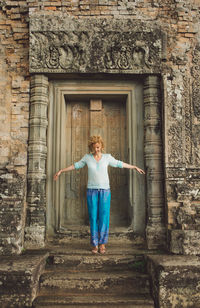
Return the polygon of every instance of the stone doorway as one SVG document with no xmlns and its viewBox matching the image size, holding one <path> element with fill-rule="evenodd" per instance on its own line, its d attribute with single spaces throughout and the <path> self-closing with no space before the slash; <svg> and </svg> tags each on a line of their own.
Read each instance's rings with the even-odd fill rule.
<svg viewBox="0 0 200 308">
<path fill-rule="evenodd" d="M 77 82 L 54 81 L 50 82 L 49 126 L 48 137 L 48 149 L 47 170 L 48 174 L 47 189 L 47 233 L 51 234 L 55 232 L 67 233 L 69 229 L 75 226 L 79 229 L 83 226 L 88 225 L 86 198 L 87 170 L 86 167 L 81 170 L 62 175 L 57 183 L 52 181 L 52 177 L 55 171 L 65 167 L 79 160 L 86 153 L 88 153 L 87 141 L 89 136 L 95 134 L 101 134 L 105 142 L 106 152 L 111 154 L 117 159 L 139 165 L 144 168 L 143 137 L 144 128 L 143 125 L 143 86 L 141 82 L 115 82 L 109 81 L 105 83 L 101 81 L 90 81 L 86 82 L 75 81 Z M 145 199 L 145 179 L 133 172 L 116 168 L 109 168 L 112 195 L 111 212 L 111 226 L 116 227 L 130 227 L 137 232 L 144 233 L 145 229 L 146 212 Z"/>
<path fill-rule="evenodd" d="M 145 166 L 146 172 L 146 178 L 142 181 L 133 174 L 128 175 L 129 200 L 130 204 L 128 216 L 130 217 L 130 225 L 134 232 L 142 234 L 146 233 L 148 247 L 152 249 L 165 245 L 166 241 L 165 212 L 165 204 L 163 186 L 164 181 L 163 158 L 163 110 L 161 91 L 163 62 L 166 58 L 166 36 L 160 27 L 151 23 L 142 24 L 132 19 L 95 19 L 88 18 L 74 19 L 63 13 L 56 15 L 53 23 L 49 14 L 41 15 L 32 14 L 30 18 L 30 44 L 29 48 L 30 70 L 32 74 L 31 89 L 28 178 L 27 201 L 27 220 L 25 232 L 26 247 L 39 246 L 45 246 L 46 235 L 54 234 L 60 230 L 60 211 L 58 207 L 60 195 L 60 190 L 64 189 L 61 184 L 55 188 L 53 184 L 52 177 L 54 172 L 63 166 L 64 162 L 54 154 L 56 149 L 61 147 L 61 133 L 56 128 L 57 123 L 64 114 L 61 110 L 65 104 L 65 96 L 71 94 L 75 95 L 79 94 L 114 94 L 126 96 L 127 134 L 128 159 L 130 163 L 137 164 L 141 167 Z M 54 82 L 52 80 L 61 80 L 61 78 L 66 80 Z M 70 79 L 75 81 L 68 83 Z M 49 113 L 47 117 L 47 107 Z"/>
</svg>

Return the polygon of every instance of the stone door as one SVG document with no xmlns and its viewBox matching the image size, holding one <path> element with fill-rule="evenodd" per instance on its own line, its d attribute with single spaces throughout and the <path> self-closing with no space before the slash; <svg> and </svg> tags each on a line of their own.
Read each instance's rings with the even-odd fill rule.
<svg viewBox="0 0 200 308">
<path fill-rule="evenodd" d="M 62 137 L 66 140 L 65 145 L 62 149 L 61 156 L 66 157 L 66 165 L 69 165 L 81 159 L 84 154 L 88 152 L 88 139 L 90 135 L 101 134 L 105 142 L 105 153 L 111 153 L 115 158 L 123 161 L 127 161 L 127 148 L 126 125 L 126 100 L 106 97 L 97 99 L 86 96 L 81 98 L 75 99 L 70 99 L 66 98 L 65 107 L 66 116 L 64 122 L 60 123 L 64 132 Z M 60 208 L 59 213 L 60 227 L 62 231 L 73 225 L 82 226 L 88 224 L 88 220 L 86 198 L 87 176 L 87 166 L 82 169 L 65 174 L 61 180 L 65 182 L 64 187 L 64 202 L 57 205 Z M 110 182 L 112 194 L 111 211 L 111 225 L 118 226 L 123 226 L 127 225 L 128 207 L 128 182 L 126 170 L 109 167 Z"/>
</svg>

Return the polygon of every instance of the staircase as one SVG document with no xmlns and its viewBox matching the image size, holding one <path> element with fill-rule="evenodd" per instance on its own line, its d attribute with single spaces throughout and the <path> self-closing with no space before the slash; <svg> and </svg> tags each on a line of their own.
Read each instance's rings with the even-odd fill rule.
<svg viewBox="0 0 200 308">
<path fill-rule="evenodd" d="M 33 307 L 38 308 L 42 308 L 80 307 L 84 308 L 89 307 L 93 308 L 98 307 L 108 307 L 116 308 L 123 307 L 154 308 L 154 303 L 150 293 L 150 289 L 149 278 L 146 272 L 145 259 L 145 255 L 147 251 L 143 250 L 140 244 L 133 244 L 133 241 L 126 238 L 116 238 L 111 236 L 108 245 L 106 245 L 106 255 L 92 255 L 90 251 L 89 239 L 74 239 L 68 240 L 62 239 L 55 241 L 49 245 L 50 256 L 47 263 L 45 271 L 40 278 L 40 285 L 38 295 L 33 303 Z"/>
</svg>

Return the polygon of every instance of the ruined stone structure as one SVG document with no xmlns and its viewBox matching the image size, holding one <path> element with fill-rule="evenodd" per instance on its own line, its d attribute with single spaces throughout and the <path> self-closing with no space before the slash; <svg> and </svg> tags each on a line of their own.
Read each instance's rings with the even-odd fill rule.
<svg viewBox="0 0 200 308">
<path fill-rule="evenodd" d="M 164 249 L 168 252 L 182 256 L 194 255 L 195 264 L 199 264 L 196 255 L 200 254 L 200 7 L 199 0 L 146 0 L 142 1 L 122 0 L 42 0 L 12 1 L 2 0 L 0 11 L 0 131 L 1 135 L 0 152 L 0 255 L 19 255 L 26 249 L 45 248 L 49 240 L 58 235 L 66 236 L 73 233 L 73 225 L 87 229 L 87 217 L 84 198 L 85 173 L 67 176 L 58 184 L 53 183 L 52 176 L 55 171 L 79 159 L 87 149 L 85 143 L 90 133 L 101 133 L 105 139 L 108 151 L 112 152 L 116 157 L 144 167 L 146 171 L 145 181 L 132 173 L 113 173 L 111 182 L 113 189 L 113 226 L 122 227 L 144 238 L 149 249 Z M 154 278 L 153 283 L 160 284 L 155 267 L 160 262 L 155 258 L 149 261 L 149 270 Z M 117 198 L 127 205 L 125 215 L 122 207 L 118 208 Z M 161 266 L 164 272 L 168 268 L 169 260 L 161 260 Z M 123 195 L 117 196 L 118 187 L 127 194 L 127 200 Z M 159 297 L 159 290 L 155 288 L 154 297 Z M 182 262 L 179 256 L 177 262 Z"/>
</svg>

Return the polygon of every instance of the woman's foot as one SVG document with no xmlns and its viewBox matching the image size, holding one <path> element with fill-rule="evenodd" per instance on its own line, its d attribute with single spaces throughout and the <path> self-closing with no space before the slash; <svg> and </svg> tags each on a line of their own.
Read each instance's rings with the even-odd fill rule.
<svg viewBox="0 0 200 308">
<path fill-rule="evenodd" d="M 101 244 L 99 248 L 99 252 L 102 254 L 105 254 L 106 250 L 105 245 L 103 244 Z"/>
<path fill-rule="evenodd" d="M 92 251 L 93 254 L 97 254 L 98 252 L 98 246 L 93 246 Z"/>
</svg>

